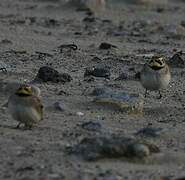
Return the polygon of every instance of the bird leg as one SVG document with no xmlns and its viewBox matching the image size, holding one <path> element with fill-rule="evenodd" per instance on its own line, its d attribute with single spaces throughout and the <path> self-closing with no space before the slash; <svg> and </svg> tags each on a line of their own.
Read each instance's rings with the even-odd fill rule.
<svg viewBox="0 0 185 180">
<path fill-rule="evenodd" d="M 159 98 L 157 99 L 161 99 L 162 97 L 161 91 L 159 89 Z"/>
<path fill-rule="evenodd" d="M 26 129 L 24 130 L 31 130 L 33 128 L 33 124 L 25 124 L 24 128 Z"/>
<path fill-rule="evenodd" d="M 144 97 L 146 98 L 146 97 L 148 93 L 147 88 L 145 91 Z"/>
<path fill-rule="evenodd" d="M 16 129 L 19 129 L 21 124 L 21 123 L 20 121 L 16 127 Z"/>
</svg>

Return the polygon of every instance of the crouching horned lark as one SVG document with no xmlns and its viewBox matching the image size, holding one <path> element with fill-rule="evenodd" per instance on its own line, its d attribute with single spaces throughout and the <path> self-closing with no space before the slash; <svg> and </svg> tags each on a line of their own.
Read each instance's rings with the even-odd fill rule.
<svg viewBox="0 0 185 180">
<path fill-rule="evenodd" d="M 24 124 L 26 128 L 31 128 L 37 123 L 43 119 L 43 106 L 39 98 L 40 93 L 40 89 L 34 86 L 24 85 L 22 85 L 16 90 L 15 94 L 11 95 L 8 101 L 8 107 L 9 111 L 13 118 L 19 122 L 19 123 L 17 126 L 18 129 L 20 125 L 20 124 Z"/>
<path fill-rule="evenodd" d="M 168 66 L 163 58 L 158 56 L 153 56 L 150 62 L 145 64 L 141 72 L 140 77 L 140 81 L 142 85 L 146 90 L 145 92 L 145 96 L 146 98 L 147 90 L 155 91 L 159 91 L 160 98 L 162 97 L 161 92 L 162 89 L 166 89 L 170 81 L 171 77 L 170 71 Z"/>
</svg>

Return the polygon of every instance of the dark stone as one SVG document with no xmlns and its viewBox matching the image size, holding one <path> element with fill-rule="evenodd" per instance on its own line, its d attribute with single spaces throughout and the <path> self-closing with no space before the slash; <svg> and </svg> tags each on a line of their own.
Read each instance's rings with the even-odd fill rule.
<svg viewBox="0 0 185 180">
<path fill-rule="evenodd" d="M 82 35 L 82 32 L 80 32 L 76 31 L 75 33 L 74 31 L 74 35 Z"/>
<path fill-rule="evenodd" d="M 0 43 L 5 44 L 12 44 L 12 41 L 7 39 L 3 39 Z"/>
<path fill-rule="evenodd" d="M 63 90 L 60 90 L 58 93 L 58 95 L 67 95 L 67 96 L 71 94 Z"/>
<path fill-rule="evenodd" d="M 162 7 L 157 7 L 156 12 L 161 13 L 162 13 L 166 10 Z"/>
<path fill-rule="evenodd" d="M 91 76 L 99 77 L 110 78 L 111 72 L 110 74 L 110 69 L 107 67 L 93 67 L 91 68 L 86 68 L 84 75 L 84 77 Z"/>
<path fill-rule="evenodd" d="M 128 73 L 122 73 L 115 79 L 116 81 L 123 80 L 128 80 L 129 78 L 129 77 Z"/>
<path fill-rule="evenodd" d="M 117 136 L 103 136 L 101 137 L 88 137 L 83 139 L 78 143 L 70 147 L 66 147 L 66 153 L 70 154 L 74 154 L 81 157 L 86 160 L 90 161 L 94 161 L 103 158 L 118 158 L 123 157 L 131 159 L 134 158 L 142 159 L 147 156 L 153 153 L 158 153 L 160 149 L 156 146 L 152 144 L 138 140 L 130 138 L 123 137 Z"/>
<path fill-rule="evenodd" d="M 100 131 L 102 127 L 100 123 L 98 122 L 88 121 L 90 122 L 86 122 L 81 125 L 82 128 L 89 131 Z"/>
<path fill-rule="evenodd" d="M 94 89 L 90 94 L 90 95 L 95 96 L 99 96 L 106 93 L 108 90 L 107 89 L 102 87 L 103 88 L 94 88 Z"/>
<path fill-rule="evenodd" d="M 113 48 L 117 48 L 118 47 L 109 43 L 104 42 L 100 44 L 99 49 L 104 49 L 105 50 Z"/>
<path fill-rule="evenodd" d="M 95 20 L 96 20 L 94 16 L 89 16 L 87 17 L 86 17 L 82 20 L 85 22 L 92 22 L 90 23 L 95 22 Z"/>
<path fill-rule="evenodd" d="M 59 48 L 61 53 L 63 52 L 63 49 L 70 49 L 76 51 L 78 48 L 78 46 L 74 44 L 63 44 L 58 47 Z"/>
<path fill-rule="evenodd" d="M 182 59 L 183 53 L 182 52 L 178 52 L 176 53 L 171 57 L 173 58 L 170 58 L 169 62 L 168 60 L 168 64 L 172 67 L 180 68 L 184 68 L 185 66 L 185 62 L 183 58 Z"/>
<path fill-rule="evenodd" d="M 69 82 L 73 79 L 72 78 L 69 74 L 65 73 L 60 73 L 54 69 L 50 67 L 46 66 L 44 66 L 40 68 L 36 77 L 35 80 L 40 80 L 44 82 L 49 82 L 60 83 L 58 82 L 63 83 Z"/>
<path fill-rule="evenodd" d="M 94 14 L 94 12 L 89 9 L 90 10 L 86 11 L 86 15 L 89 16 L 93 16 Z"/>
<path fill-rule="evenodd" d="M 45 26 L 48 27 L 55 27 L 60 25 L 59 21 L 58 21 L 54 19 L 45 19 Z"/>
<path fill-rule="evenodd" d="M 54 108 L 61 111 L 65 111 L 67 109 L 66 106 L 63 101 L 58 101 L 54 103 Z"/>
<path fill-rule="evenodd" d="M 147 127 L 145 128 L 144 128 L 140 130 L 136 133 L 134 134 L 137 135 L 138 135 L 150 137 L 159 137 L 161 134 L 163 130 L 162 128 L 157 128 Z"/>
<path fill-rule="evenodd" d="M 91 61 L 94 62 L 101 62 L 102 61 L 98 56 L 97 58 L 96 56 L 92 58 Z"/>
</svg>

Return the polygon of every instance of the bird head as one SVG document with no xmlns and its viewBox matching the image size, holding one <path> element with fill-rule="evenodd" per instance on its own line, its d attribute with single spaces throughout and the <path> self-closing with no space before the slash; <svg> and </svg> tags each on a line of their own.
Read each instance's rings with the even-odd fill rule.
<svg viewBox="0 0 185 180">
<path fill-rule="evenodd" d="M 158 70 L 164 68 L 166 63 L 165 62 L 164 58 L 162 57 L 157 56 L 153 56 L 148 65 L 149 65 L 149 67 L 155 70 Z"/>
<path fill-rule="evenodd" d="M 16 90 L 16 94 L 20 96 L 31 96 L 33 92 L 32 91 L 32 90 L 31 86 L 27 85 L 23 85 L 21 86 Z"/>
</svg>

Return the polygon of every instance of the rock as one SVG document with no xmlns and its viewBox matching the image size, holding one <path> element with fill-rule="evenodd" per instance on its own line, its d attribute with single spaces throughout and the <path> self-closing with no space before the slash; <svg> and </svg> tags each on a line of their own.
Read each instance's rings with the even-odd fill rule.
<svg viewBox="0 0 185 180">
<path fill-rule="evenodd" d="M 54 108 L 61 111 L 65 111 L 67 109 L 66 106 L 63 101 L 58 101 L 54 103 Z"/>
<path fill-rule="evenodd" d="M 84 77 L 91 76 L 99 77 L 110 78 L 111 72 L 110 74 L 110 69 L 108 67 L 100 66 L 96 66 L 98 67 L 86 68 L 84 75 Z"/>
<path fill-rule="evenodd" d="M 182 55 L 184 55 L 181 51 L 176 53 L 170 58 L 170 60 L 168 62 L 168 64 L 172 67 L 180 68 L 184 68 L 185 66 L 185 61 L 184 60 L 185 56 Z"/>
<path fill-rule="evenodd" d="M 12 44 L 12 41 L 7 39 L 2 39 L 4 40 L 1 40 L 0 44 Z"/>
<path fill-rule="evenodd" d="M 89 17 L 85 17 L 83 20 L 84 22 L 88 22 L 91 23 L 96 21 L 95 17 L 93 16 L 87 16 Z"/>
<path fill-rule="evenodd" d="M 91 161 L 93 161 L 104 158 L 117 158 L 124 157 L 128 159 L 129 160 L 131 160 L 135 158 L 141 159 L 146 158 L 152 154 L 153 153 L 157 153 L 159 152 L 159 148 L 153 144 L 145 142 L 131 138 L 122 137 L 118 136 L 104 136 L 100 137 L 88 137 L 83 138 L 80 142 L 76 144 L 71 147 L 67 147 L 66 149 L 66 153 L 70 154 L 74 154 L 81 157 L 86 160 Z"/>
<path fill-rule="evenodd" d="M 102 61 L 102 59 L 96 56 L 92 58 L 91 61 L 93 62 L 97 62 L 98 63 Z"/>
<path fill-rule="evenodd" d="M 98 87 L 100 88 L 94 88 L 90 94 L 88 95 L 94 96 L 98 96 L 103 94 L 107 92 L 109 90 L 103 87 Z"/>
<path fill-rule="evenodd" d="M 98 122 L 88 121 L 90 122 L 86 122 L 81 125 L 82 128 L 89 131 L 100 131 L 102 127 L 100 123 Z"/>
<path fill-rule="evenodd" d="M 159 137 L 161 134 L 163 130 L 162 128 L 157 128 L 147 127 L 145 128 L 144 128 L 140 130 L 136 133 L 134 134 L 137 135 L 149 137 Z"/>
<path fill-rule="evenodd" d="M 69 96 L 70 94 L 70 93 L 63 90 L 61 90 L 56 94 L 60 95 L 64 95 Z"/>
<path fill-rule="evenodd" d="M 23 167 L 19 167 L 16 171 L 16 172 L 29 171 L 34 171 L 34 168 L 31 166 L 27 166 Z"/>
<path fill-rule="evenodd" d="M 80 112 L 76 112 L 76 115 L 80 116 L 84 116 L 84 113 L 79 111 Z"/>
<path fill-rule="evenodd" d="M 132 115 L 133 114 L 142 114 L 143 110 L 143 105 L 144 103 L 143 96 L 139 94 L 129 93 L 121 91 L 117 91 L 109 90 L 104 93 L 97 96 L 93 101 L 94 103 L 106 106 L 110 106 L 115 109 L 117 109 L 123 112 L 125 112 Z"/>
<path fill-rule="evenodd" d="M 100 44 L 99 49 L 104 49 L 105 50 L 113 48 L 117 48 L 118 47 L 109 43 L 104 42 Z"/>
<path fill-rule="evenodd" d="M 73 79 L 72 78 L 69 74 L 65 73 L 60 73 L 54 69 L 50 67 L 46 66 L 44 66 L 40 68 L 37 75 L 36 76 L 35 81 L 40 81 L 40 80 L 44 82 L 49 82 L 60 83 L 58 82 L 63 83 L 69 82 Z"/>
<path fill-rule="evenodd" d="M 60 26 L 60 22 L 58 20 L 52 19 L 45 19 L 44 21 L 44 25 L 47 27 L 53 27 Z"/>
<path fill-rule="evenodd" d="M 60 53 L 62 53 L 64 49 L 69 50 L 71 50 L 76 51 L 78 48 L 79 47 L 75 44 L 63 44 L 58 47 L 60 51 Z"/>
</svg>

